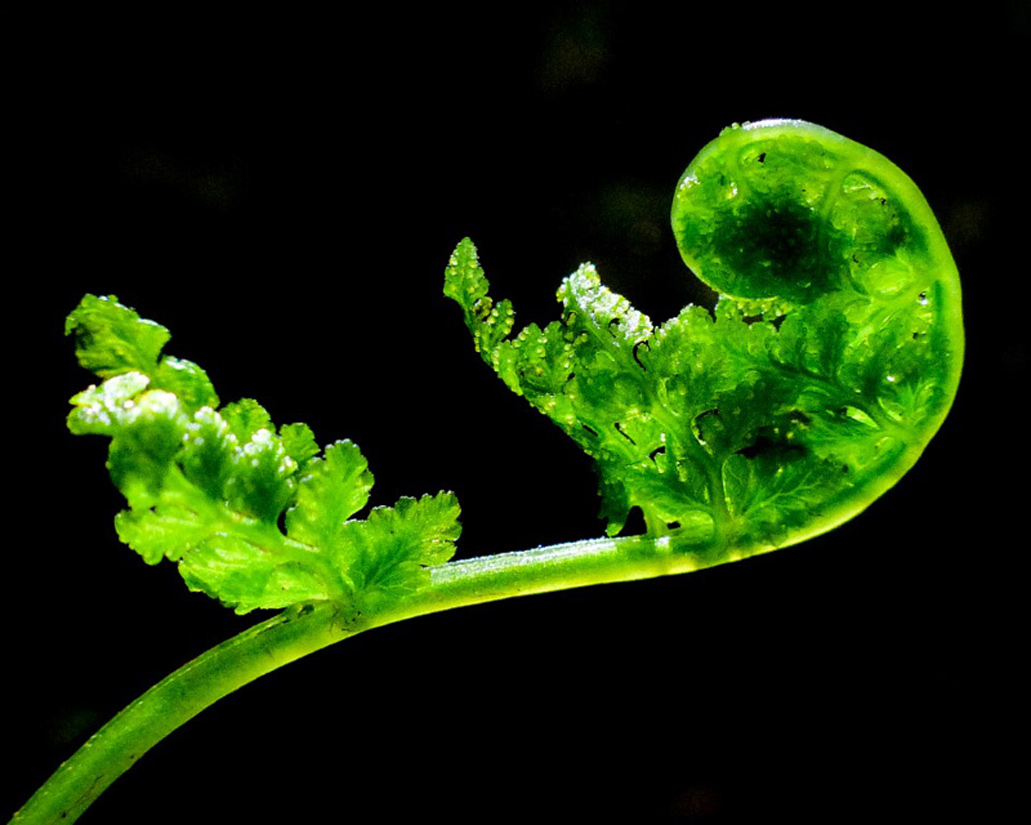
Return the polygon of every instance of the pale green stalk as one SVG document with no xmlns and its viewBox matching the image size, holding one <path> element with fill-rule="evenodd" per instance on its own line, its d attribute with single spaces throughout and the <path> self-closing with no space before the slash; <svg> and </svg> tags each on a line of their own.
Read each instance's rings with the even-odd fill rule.
<svg viewBox="0 0 1031 825">
<path fill-rule="evenodd" d="M 478 603 L 602 583 L 635 580 L 707 567 L 729 560 L 726 554 L 672 548 L 668 538 L 629 537 L 576 542 L 449 563 L 432 569 L 430 585 L 410 597 L 353 617 L 329 601 L 292 607 L 205 652 L 155 685 L 111 720 L 66 761 L 13 818 L 10 825 L 54 825 L 74 822 L 102 792 L 155 744 L 216 701 L 261 676 L 327 646 L 370 629 L 418 616 Z M 756 548 L 735 554 L 738 559 L 770 548 Z"/>
</svg>

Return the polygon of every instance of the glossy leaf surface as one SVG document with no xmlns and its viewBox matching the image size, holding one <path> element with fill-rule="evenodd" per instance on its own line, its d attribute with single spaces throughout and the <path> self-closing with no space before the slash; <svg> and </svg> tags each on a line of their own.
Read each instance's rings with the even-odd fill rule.
<svg viewBox="0 0 1031 825">
<path fill-rule="evenodd" d="M 107 380 L 76 395 L 68 422 L 73 433 L 111 436 L 108 465 L 112 478 L 131 506 L 116 517 L 118 535 L 152 565 L 166 558 L 177 563 L 186 584 L 244 612 L 257 608 L 281 608 L 308 601 L 334 601 L 358 610 L 370 599 L 380 601 L 417 590 L 426 579 L 425 567 L 450 559 L 459 530 L 459 508 L 452 493 L 400 501 L 395 508 L 376 508 L 369 523 L 352 519 L 366 505 L 373 480 L 359 448 L 348 440 L 328 445 L 322 456 L 309 427 L 300 423 L 277 428 L 260 404 L 248 398 L 216 409 L 219 401 L 205 373 L 197 365 L 160 354 L 170 333 L 109 298 L 86 296 L 67 321 L 67 332 L 76 336 L 78 359 Z M 384 533 L 390 538 L 369 546 Z"/>
</svg>

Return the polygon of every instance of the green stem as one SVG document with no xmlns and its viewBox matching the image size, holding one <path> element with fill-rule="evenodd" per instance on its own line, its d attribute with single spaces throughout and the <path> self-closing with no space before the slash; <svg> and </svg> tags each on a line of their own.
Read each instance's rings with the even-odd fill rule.
<svg viewBox="0 0 1031 825">
<path fill-rule="evenodd" d="M 583 541 L 450 563 L 431 569 L 431 583 L 413 596 L 355 616 L 326 601 L 292 607 L 207 651 L 161 681 L 118 714 L 67 760 L 12 819 L 10 825 L 51 825 L 74 822 L 107 787 L 159 741 L 214 702 L 259 677 L 308 654 L 363 631 L 405 619 L 467 605 L 595 584 L 647 578 L 697 569 L 730 560 L 699 547 L 685 547 L 668 538 L 634 537 Z M 761 547 L 735 557 L 762 552 Z"/>
<path fill-rule="evenodd" d="M 260 676 L 349 635 L 335 620 L 334 606 L 325 603 L 288 609 L 212 648 L 168 676 L 120 712 L 64 763 L 13 818 L 10 823 L 42 824 L 73 823 L 106 788 L 160 740 L 219 699 Z"/>
</svg>

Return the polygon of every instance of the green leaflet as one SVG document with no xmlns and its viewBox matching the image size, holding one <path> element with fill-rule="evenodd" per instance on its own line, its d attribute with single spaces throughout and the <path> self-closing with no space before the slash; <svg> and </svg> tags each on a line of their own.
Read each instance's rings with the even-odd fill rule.
<svg viewBox="0 0 1031 825">
<path fill-rule="evenodd" d="M 429 580 L 428 566 L 443 564 L 450 559 L 454 551 L 453 544 L 460 532 L 458 521 L 459 509 L 456 497 L 449 492 L 434 496 L 400 499 L 394 508 L 378 507 L 373 509 L 366 521 L 350 521 L 344 524 L 342 540 L 337 546 L 345 551 L 339 553 L 338 563 L 355 589 L 378 600 L 385 594 L 393 596 L 414 592 Z"/>
<path fill-rule="evenodd" d="M 910 468 L 947 413 L 958 384 L 963 348 L 958 275 L 935 219 L 914 184 L 885 158 L 830 131 L 798 121 L 768 121 L 726 130 L 689 165 L 677 188 L 671 219 L 684 260 L 721 295 L 714 312 L 692 305 L 658 327 L 602 284 L 588 263 L 566 278 L 558 292 L 563 316 L 542 330 L 532 323 L 514 337 L 511 304 L 493 302 L 472 241 L 459 242 L 445 273 L 445 293 L 460 304 L 478 350 L 511 389 L 553 420 L 593 458 L 600 478 L 601 510 L 611 536 L 621 531 L 632 507 L 641 508 L 649 532 L 728 554 L 734 546 L 782 546 L 826 530 L 859 512 Z"/>
<path fill-rule="evenodd" d="M 352 519 L 366 504 L 374 480 L 358 447 L 348 440 L 329 445 L 322 454 L 308 426 L 294 423 L 277 429 L 259 403 L 248 398 L 216 409 L 219 401 L 203 370 L 191 363 L 160 354 L 170 333 L 109 298 L 86 297 L 69 316 L 66 331 L 76 336 L 78 360 L 107 380 L 74 396 L 68 423 L 73 434 L 102 434 L 112 438 L 108 464 L 112 478 L 130 505 L 115 518 L 118 535 L 152 565 L 165 558 L 176 562 L 187 585 L 243 612 L 258 608 L 280 608 L 305 601 L 333 600 L 358 610 L 370 600 L 381 602 L 415 591 L 428 579 L 427 566 L 443 563 L 452 555 L 459 532 L 459 507 L 452 493 L 402 500 L 393 508 L 374 508 L 367 522 Z"/>
</svg>

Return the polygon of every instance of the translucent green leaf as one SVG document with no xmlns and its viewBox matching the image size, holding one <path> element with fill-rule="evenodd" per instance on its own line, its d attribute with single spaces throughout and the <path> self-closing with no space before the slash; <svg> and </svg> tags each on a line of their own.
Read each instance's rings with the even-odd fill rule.
<svg viewBox="0 0 1031 825">
<path fill-rule="evenodd" d="M 351 585 L 367 599 L 380 600 L 416 591 L 429 577 L 428 567 L 446 562 L 454 554 L 454 544 L 461 532 L 458 501 L 452 493 L 441 493 L 435 496 L 424 496 L 419 499 L 401 498 L 393 508 L 381 507 L 373 509 L 366 521 L 348 521 L 341 532 L 335 555 L 337 563 L 344 570 Z"/>
<path fill-rule="evenodd" d="M 286 514 L 287 533 L 292 539 L 315 546 L 337 549 L 345 522 L 366 505 L 373 482 L 373 477 L 357 445 L 350 441 L 341 441 L 327 446 L 324 459 L 316 459 L 306 464 L 304 477 L 300 480 L 294 505 Z"/>
<path fill-rule="evenodd" d="M 202 408 L 195 413 L 187 424 L 180 453 L 176 459 L 186 479 L 213 500 L 221 501 L 227 497 L 227 482 L 236 467 L 235 457 L 239 449 L 238 439 L 231 432 L 228 424 L 219 413 L 209 408 Z"/>
<path fill-rule="evenodd" d="M 151 379 L 139 372 L 130 372 L 110 379 L 98 386 L 94 385 L 72 397 L 69 402 L 75 407 L 69 414 L 67 421 L 69 429 L 75 434 L 92 434 L 113 435 L 130 415 L 133 399 L 149 385 Z"/>
<path fill-rule="evenodd" d="M 303 465 L 321 451 L 312 431 L 306 424 L 300 423 L 293 424 L 285 425 L 280 429 L 280 434 L 284 448 L 293 461 L 299 466 Z"/>
<path fill-rule="evenodd" d="M 218 501 L 182 478 L 182 476 L 168 478 L 158 501 L 151 507 L 139 507 L 123 511 L 116 516 L 115 523 L 119 538 L 142 556 L 148 564 L 156 564 L 164 558 L 177 562 L 190 550 L 221 531 L 231 530 L 236 526 L 231 511 Z"/>
<path fill-rule="evenodd" d="M 151 565 L 165 558 L 178 564 L 186 584 L 242 612 L 260 608 L 279 608 L 305 601 L 332 600 L 350 608 L 360 602 L 400 597 L 426 582 L 425 567 L 449 558 L 458 532 L 458 504 L 450 494 L 398 502 L 398 507 L 375 510 L 371 528 L 351 519 L 367 502 L 373 479 L 357 446 L 346 440 L 328 446 L 322 459 L 310 428 L 303 424 L 290 424 L 278 431 L 264 407 L 249 398 L 215 409 L 218 400 L 203 370 L 193 363 L 160 354 L 168 332 L 111 300 L 87 296 L 70 317 L 68 329 L 78 337 L 80 358 L 110 377 L 73 397 L 68 423 L 72 432 L 110 436 L 108 468 L 130 507 L 115 517 L 118 536 Z"/>
<path fill-rule="evenodd" d="M 76 337 L 76 356 L 83 367 L 104 378 L 135 370 L 148 375 L 154 371 L 162 349 L 171 336 L 168 330 L 159 324 L 141 318 L 132 310 L 119 304 L 115 296 L 101 297 L 87 295 L 66 319 L 65 333 Z"/>
<path fill-rule="evenodd" d="M 233 466 L 226 479 L 225 488 L 226 498 L 234 509 L 274 525 L 292 498 L 297 484 L 293 478 L 298 466 L 286 452 L 281 440 L 270 430 L 260 429 L 236 450 L 232 457 Z"/>
<path fill-rule="evenodd" d="M 193 362 L 165 355 L 154 374 L 154 385 L 176 395 L 185 409 L 194 410 L 204 407 L 218 407 L 219 399 L 206 373 Z"/>
<path fill-rule="evenodd" d="M 510 302 L 502 301 L 496 306 L 487 293 L 488 283 L 478 262 L 476 249 L 469 238 L 460 242 L 452 256 L 445 274 L 445 294 L 452 298 L 462 306 L 465 315 L 466 323 L 473 335 L 476 349 L 490 363 L 500 342 L 510 334 L 514 321 L 514 313 Z"/>
<path fill-rule="evenodd" d="M 152 389 L 163 389 L 177 396 L 183 409 L 191 411 L 204 406 L 218 406 L 219 400 L 205 372 L 192 362 L 170 356 L 161 357 L 161 350 L 171 337 L 166 327 L 140 317 L 135 311 L 118 303 L 114 296 L 104 297 L 86 295 L 66 320 L 65 333 L 75 337 L 77 358 L 82 366 L 103 378 L 110 378 L 132 372 L 140 373 L 148 378 Z"/>
<path fill-rule="evenodd" d="M 219 412 L 228 425 L 230 431 L 241 444 L 250 441 L 255 434 L 262 430 L 275 431 L 275 427 L 268 412 L 256 400 L 245 398 L 225 405 Z"/>
<path fill-rule="evenodd" d="M 340 600 L 341 591 L 327 583 L 325 568 L 318 564 L 312 552 L 301 550 L 294 553 L 284 552 L 282 547 L 274 548 L 231 534 L 219 534 L 210 537 L 189 551 L 181 563 L 180 570 L 188 586 L 234 607 L 237 613 L 245 613 L 257 608 L 276 609 L 312 600 Z"/>
<path fill-rule="evenodd" d="M 851 479 L 843 465 L 825 461 L 808 460 L 804 454 L 794 455 L 773 450 L 749 459 L 739 454 L 729 456 L 723 467 L 724 482 L 729 511 L 746 526 L 742 531 L 742 539 L 762 544 L 781 544 L 793 530 L 804 526 L 827 498 L 830 490 L 839 491 L 850 485 Z"/>
<path fill-rule="evenodd" d="M 174 458 L 181 446 L 187 422 L 176 397 L 170 393 L 155 390 L 143 393 L 127 404 L 131 405 L 112 441 L 107 464 L 112 480 L 133 507 L 148 506 L 159 497 L 167 475 L 173 466 Z"/>
</svg>

